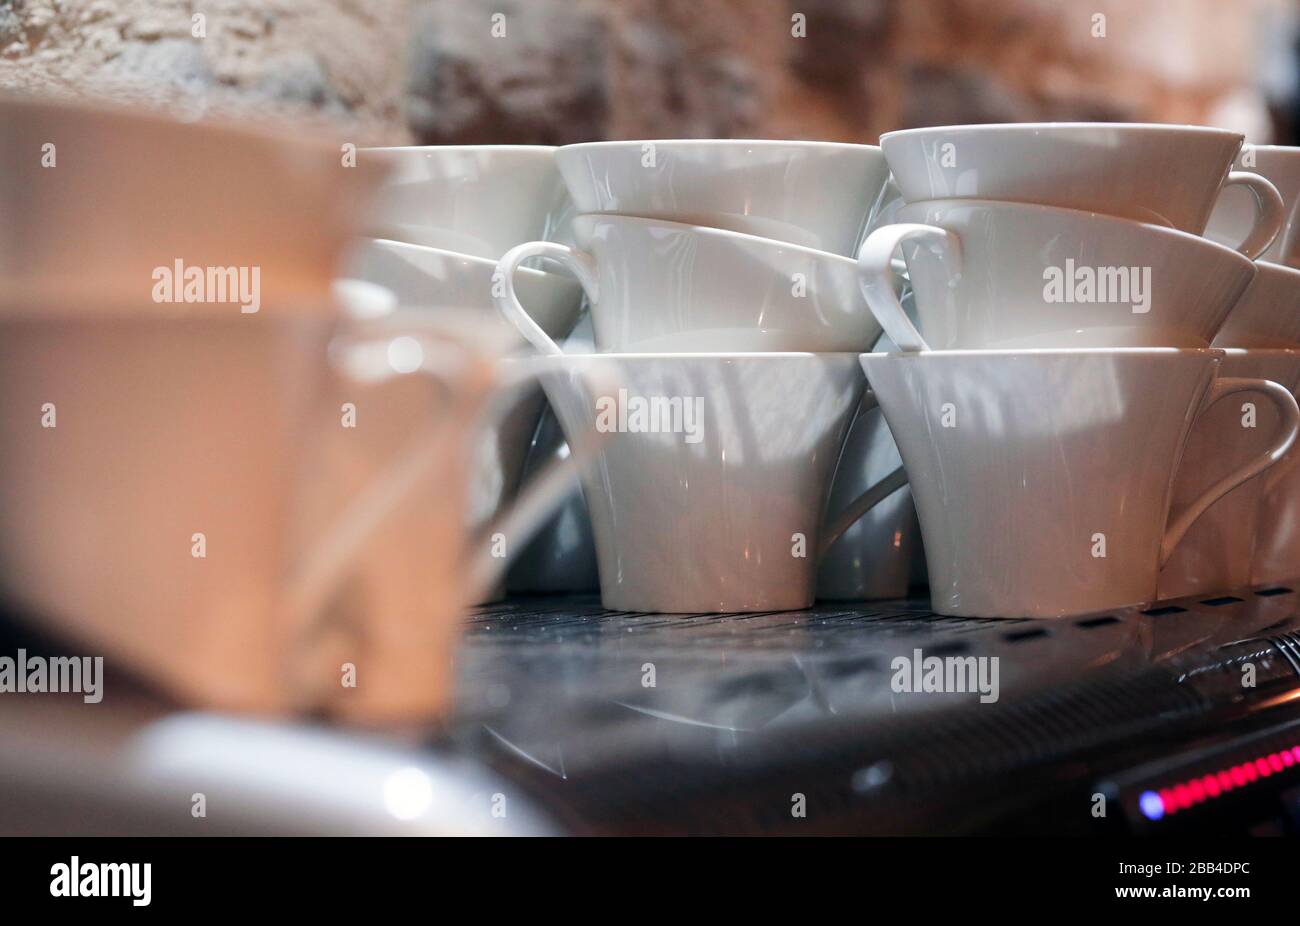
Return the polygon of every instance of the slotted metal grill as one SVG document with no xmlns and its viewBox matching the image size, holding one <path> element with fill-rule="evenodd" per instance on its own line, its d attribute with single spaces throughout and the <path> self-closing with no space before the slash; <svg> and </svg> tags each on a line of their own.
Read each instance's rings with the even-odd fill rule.
<svg viewBox="0 0 1300 926">
<path fill-rule="evenodd" d="M 505 770 L 576 828 L 637 831 L 769 831 L 789 825 L 789 789 L 818 794 L 824 829 L 903 831 L 945 806 L 939 795 L 1007 785 L 1067 759 L 1118 753 L 1136 741 L 1187 731 L 1232 707 L 1300 683 L 1300 595 L 1283 588 L 1251 590 L 1056 621 L 951 618 L 934 615 L 923 601 L 822 605 L 800 612 L 723 615 L 647 615 L 603 611 L 595 597 L 517 599 L 476 609 L 458 655 L 460 693 L 453 742 Z M 985 704 L 978 691 L 898 692 L 894 687 L 895 659 L 917 655 L 997 660 L 999 670 L 997 698 Z M 1259 688 L 1243 693 L 1239 669 L 1248 661 L 1259 670 Z"/>
</svg>

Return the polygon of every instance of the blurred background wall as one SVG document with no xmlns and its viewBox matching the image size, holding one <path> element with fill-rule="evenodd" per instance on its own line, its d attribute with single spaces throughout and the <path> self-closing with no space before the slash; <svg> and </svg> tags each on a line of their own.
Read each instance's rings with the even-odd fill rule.
<svg viewBox="0 0 1300 926">
<path fill-rule="evenodd" d="M 0 88 L 142 101 L 190 114 L 221 113 L 282 124 L 287 117 L 319 124 L 360 143 L 563 143 L 606 138 L 695 136 L 812 138 L 874 142 L 882 131 L 915 125 L 991 121 L 1103 119 L 1206 123 L 1236 128 L 1255 142 L 1296 141 L 1296 1 L 1292 0 L 0 0 Z"/>
</svg>

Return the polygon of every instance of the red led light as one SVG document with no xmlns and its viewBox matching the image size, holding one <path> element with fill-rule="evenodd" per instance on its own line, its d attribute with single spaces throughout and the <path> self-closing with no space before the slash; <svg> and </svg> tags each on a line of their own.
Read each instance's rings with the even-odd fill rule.
<svg viewBox="0 0 1300 926">
<path fill-rule="evenodd" d="M 1231 791 L 1284 771 L 1300 764 L 1300 744 L 1272 753 L 1195 778 L 1162 788 L 1157 792 L 1144 792 L 1142 800 L 1142 810 L 1149 818 L 1154 820 L 1218 797 Z"/>
</svg>

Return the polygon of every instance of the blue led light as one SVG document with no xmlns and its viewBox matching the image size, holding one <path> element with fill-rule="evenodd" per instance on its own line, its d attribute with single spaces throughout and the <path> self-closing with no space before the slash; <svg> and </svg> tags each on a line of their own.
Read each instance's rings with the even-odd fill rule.
<svg viewBox="0 0 1300 926">
<path fill-rule="evenodd" d="M 1140 796 L 1139 801 L 1140 809 L 1147 818 L 1151 820 L 1156 820 L 1161 819 L 1164 815 L 1165 810 L 1163 801 L 1159 795 L 1153 791 L 1145 791 Z"/>
</svg>

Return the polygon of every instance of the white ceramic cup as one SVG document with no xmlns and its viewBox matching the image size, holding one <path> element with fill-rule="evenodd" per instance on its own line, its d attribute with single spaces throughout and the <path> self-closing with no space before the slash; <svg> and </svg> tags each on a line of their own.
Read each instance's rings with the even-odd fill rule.
<svg viewBox="0 0 1300 926">
<path fill-rule="evenodd" d="M 827 494 L 846 431 L 863 397 L 863 379 L 854 354 L 763 353 L 759 354 L 598 354 L 617 365 L 618 392 L 599 396 L 563 374 L 575 356 L 551 358 L 560 374 L 542 379 L 550 402 L 571 440 L 599 432 L 608 435 L 583 485 L 596 540 L 602 602 L 609 609 L 667 613 L 738 612 L 805 608 L 812 603 L 817 560 L 828 544 L 859 516 L 905 483 L 899 469 L 824 522 Z"/>
<path fill-rule="evenodd" d="M 922 349 L 916 330 L 933 349 L 993 349 L 1174 346 L 1206 347 L 1255 275 L 1255 264 L 1233 250 L 1183 232 L 1127 220 L 1045 206 L 965 200 L 913 203 L 898 211 L 899 224 L 879 228 L 864 242 L 859 258 L 864 295 L 885 330 L 904 352 Z M 913 328 L 895 291 L 894 253 L 901 247 L 915 296 L 917 326 Z"/>
<path fill-rule="evenodd" d="M 1238 243 L 1247 257 L 1259 257 L 1283 227 L 1284 208 L 1277 190 L 1258 173 L 1228 172 L 1244 138 L 1238 133 L 1210 127 L 1149 124 L 1086 123 L 1026 123 L 931 127 L 891 132 L 881 136 L 881 147 L 902 196 L 909 203 L 957 198 L 1039 204 L 1100 213 L 1201 235 L 1223 186 L 1249 191 L 1254 207 L 1254 218 Z"/>
<path fill-rule="evenodd" d="M 1210 506 L 1190 528 L 1161 570 L 1158 591 L 1162 599 L 1223 592 L 1249 586 L 1256 539 L 1261 536 L 1261 501 L 1269 485 L 1283 469 L 1285 461 L 1273 469 L 1236 487 Z M 1285 430 L 1286 422 L 1267 395 L 1247 391 L 1205 410 L 1191 430 L 1173 486 L 1172 503 L 1174 510 L 1181 510 L 1212 486 L 1218 475 L 1270 453 L 1279 430 Z M 1267 380 L 1281 385 L 1293 393 L 1300 382 L 1300 350 L 1240 350 L 1228 349 L 1221 363 L 1219 376 L 1237 380 Z"/>
<path fill-rule="evenodd" d="M 873 146 L 805 141 L 747 140 L 645 140 L 584 143 L 558 148 L 554 156 L 579 213 L 617 213 L 714 227 L 782 241 L 845 256 L 852 255 L 872 207 L 889 175 L 881 150 Z"/>
<path fill-rule="evenodd" d="M 541 146 L 487 146 L 369 147 L 358 150 L 358 164 L 378 164 L 391 170 L 389 180 L 379 192 L 365 224 L 371 237 L 397 240 L 495 260 L 520 242 L 563 236 L 563 227 L 572 208 L 555 164 L 553 148 Z"/>
<path fill-rule="evenodd" d="M 339 322 L 322 311 L 311 317 L 203 313 L 181 320 L 99 315 L 88 319 L 58 318 L 31 304 L 0 324 L 0 434 L 7 449 L 0 461 L 0 587 L 16 609 L 156 684 L 183 703 L 212 708 L 280 713 L 308 709 L 372 723 L 436 716 L 451 696 L 450 656 L 461 608 L 490 586 L 506 562 L 492 555 L 492 533 L 522 541 L 564 493 L 591 447 L 576 445 L 566 469 L 540 474 L 477 543 L 467 543 L 462 522 L 472 434 L 487 405 L 506 388 L 530 384 L 539 372 L 534 359 L 498 360 L 499 346 L 468 323 L 423 318 Z M 359 684 L 340 686 L 340 665 L 354 664 Z"/>
<path fill-rule="evenodd" d="M 1292 265 L 1300 263 L 1300 240 L 1296 233 L 1296 215 L 1300 200 L 1300 147 L 1245 144 L 1235 159 L 1235 169 L 1254 172 L 1267 178 L 1279 192 L 1285 207 L 1285 224 L 1270 246 L 1258 255 L 1259 260 Z M 1206 224 L 1205 237 L 1231 247 L 1238 247 L 1251 233 L 1255 215 L 1255 200 L 1248 190 L 1226 186 Z"/>
<path fill-rule="evenodd" d="M 1295 439 L 1300 413 L 1289 391 L 1273 382 L 1214 377 L 1223 352 L 1213 349 L 1119 349 L 1000 351 L 950 351 L 862 355 L 861 362 L 898 443 L 921 522 L 928 567 L 932 608 L 941 615 L 1054 618 L 1146 603 L 1156 599 L 1158 571 L 1194 521 L 1219 498 L 1274 463 Z M 1277 408 L 1284 424 L 1262 453 L 1235 468 L 1222 466 L 1205 492 L 1171 515 L 1170 489 L 1191 424 L 1226 396 L 1245 392 L 1263 393 Z"/>
<path fill-rule="evenodd" d="M 373 164 L 345 165 L 336 143 L 317 139 L 255 132 L 220 121 L 183 123 L 151 111 L 138 111 L 100 102 L 91 105 L 9 98 L 0 100 L 0 212 L 6 223 L 0 238 L 0 268 L 6 312 L 27 302 L 39 302 L 47 311 L 80 317 L 126 305 L 138 314 L 172 317 L 188 314 L 192 305 L 151 301 L 159 272 L 223 269 L 258 276 L 258 301 L 281 311 L 314 311 L 327 303 L 339 256 L 355 229 L 357 218 L 384 177 L 383 168 Z"/>
<path fill-rule="evenodd" d="M 851 258 L 724 230 L 651 219 L 612 215 L 581 215 L 573 221 L 574 233 L 583 250 L 540 240 L 513 248 L 498 263 L 497 306 L 541 352 L 554 354 L 562 351 L 532 318 L 515 293 L 515 275 L 522 261 L 537 257 L 550 257 L 575 275 L 587 294 L 598 352 L 660 352 L 733 353 L 770 351 L 861 352 L 878 338 L 880 329 L 858 290 L 856 266 Z"/>
<path fill-rule="evenodd" d="M 1230 312 L 1214 338 L 1213 346 L 1226 348 L 1273 349 L 1300 348 L 1300 270 L 1264 261 L 1257 261 L 1255 277 Z"/>
</svg>

